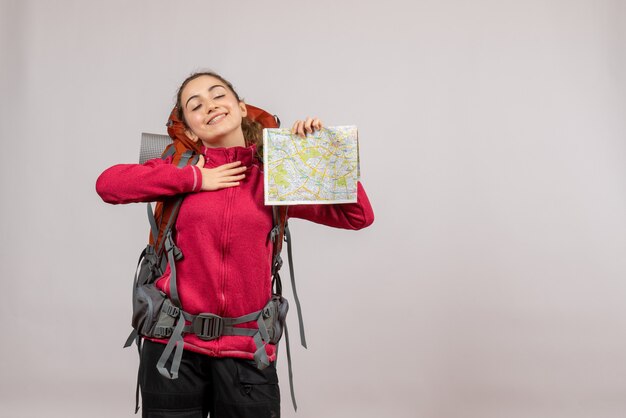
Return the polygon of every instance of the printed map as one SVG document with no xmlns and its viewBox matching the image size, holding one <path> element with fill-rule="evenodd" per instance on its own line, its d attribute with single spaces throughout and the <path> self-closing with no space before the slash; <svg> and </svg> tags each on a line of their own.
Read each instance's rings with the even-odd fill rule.
<svg viewBox="0 0 626 418">
<path fill-rule="evenodd" d="M 356 126 L 340 126 L 336 127 L 328 127 L 302 138 L 291 134 L 289 129 L 264 129 L 264 161 L 265 205 L 316 204 L 347 203 L 356 202 L 357 181 L 359 177 L 358 135 Z"/>
</svg>

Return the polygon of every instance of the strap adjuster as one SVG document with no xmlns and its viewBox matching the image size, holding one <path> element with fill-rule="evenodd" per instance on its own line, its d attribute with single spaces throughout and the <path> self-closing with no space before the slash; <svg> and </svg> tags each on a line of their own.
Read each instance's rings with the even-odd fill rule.
<svg viewBox="0 0 626 418">
<path fill-rule="evenodd" d="M 173 331 L 172 327 L 162 326 L 160 326 L 156 325 L 154 331 L 154 336 L 157 338 L 170 338 L 173 332 Z"/>
<path fill-rule="evenodd" d="M 163 303 L 161 311 L 170 316 L 175 318 L 179 317 L 180 309 L 172 304 L 171 304 L 168 299 L 165 303 Z"/>
<path fill-rule="evenodd" d="M 208 341 L 216 339 L 222 335 L 224 324 L 223 318 L 217 315 L 209 313 L 199 313 L 193 321 L 193 331 L 200 339 Z"/>
<path fill-rule="evenodd" d="M 281 254 L 276 254 L 273 261 L 273 266 L 275 270 L 273 271 L 277 271 L 281 269 L 283 264 L 283 261 L 280 255 Z"/>
</svg>

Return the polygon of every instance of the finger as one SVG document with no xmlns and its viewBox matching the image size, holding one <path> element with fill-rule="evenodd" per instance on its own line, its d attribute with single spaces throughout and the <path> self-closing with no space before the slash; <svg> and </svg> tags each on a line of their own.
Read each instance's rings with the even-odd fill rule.
<svg viewBox="0 0 626 418">
<path fill-rule="evenodd" d="M 312 125 L 313 119 L 309 117 L 308 116 L 304 124 L 306 133 L 311 133 L 313 132 Z"/>
<path fill-rule="evenodd" d="M 205 160 L 203 155 L 199 155 L 198 161 L 195 165 L 200 168 L 204 168 Z"/>
<path fill-rule="evenodd" d="M 300 121 L 300 123 L 298 129 L 297 134 L 304 138 L 306 135 L 304 128 L 305 124 L 304 121 Z"/>
<path fill-rule="evenodd" d="M 316 130 L 320 130 L 323 128 L 323 124 L 321 120 L 318 118 L 314 118 L 313 124 L 312 125 Z"/>
<path fill-rule="evenodd" d="M 298 127 L 301 121 L 300 120 L 296 120 L 293 125 L 291 129 L 291 133 L 294 134 L 296 134 Z"/>
<path fill-rule="evenodd" d="M 300 136 L 302 135 L 303 123 L 305 122 L 298 120 L 294 126 L 294 131 L 293 133 Z"/>
<path fill-rule="evenodd" d="M 237 182 L 244 179 L 246 176 L 245 174 L 241 174 L 241 175 L 234 176 L 230 176 L 224 177 L 220 179 L 220 183 L 228 183 Z"/>
<path fill-rule="evenodd" d="M 243 166 L 241 167 L 237 167 L 222 171 L 220 173 L 221 176 L 230 176 L 237 175 L 243 173 L 247 170 L 247 166 Z"/>
<path fill-rule="evenodd" d="M 240 182 L 230 182 L 228 183 L 222 183 L 218 184 L 217 188 L 219 189 L 223 188 L 239 186 L 240 184 Z"/>
</svg>

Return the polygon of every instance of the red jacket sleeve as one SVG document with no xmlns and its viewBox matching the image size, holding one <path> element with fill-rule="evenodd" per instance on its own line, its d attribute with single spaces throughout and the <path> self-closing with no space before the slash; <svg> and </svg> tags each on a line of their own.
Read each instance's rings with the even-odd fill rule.
<svg viewBox="0 0 626 418">
<path fill-rule="evenodd" d="M 191 165 L 180 169 L 171 163 L 171 157 L 165 160 L 159 158 L 150 160 L 142 164 L 123 164 L 115 165 L 105 170 L 98 178 L 96 182 L 96 191 L 105 202 L 115 204 L 138 202 L 149 202 L 159 200 L 164 197 L 180 194 L 199 191 L 201 187 L 201 174 L 198 167 Z"/>
<path fill-rule="evenodd" d="M 356 230 L 364 228 L 372 224 L 374 220 L 374 213 L 368 198 L 362 185 L 359 181 L 357 184 L 357 202 L 344 204 L 300 205 L 289 206 L 288 215 L 291 218 L 299 218 L 333 227 Z"/>
</svg>

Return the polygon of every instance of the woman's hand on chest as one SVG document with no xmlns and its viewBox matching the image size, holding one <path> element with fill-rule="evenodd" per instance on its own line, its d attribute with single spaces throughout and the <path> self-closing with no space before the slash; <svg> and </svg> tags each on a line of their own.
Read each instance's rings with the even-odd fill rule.
<svg viewBox="0 0 626 418">
<path fill-rule="evenodd" d="M 239 186 L 241 182 L 245 177 L 246 166 L 241 166 L 241 161 L 236 161 L 213 168 L 204 168 L 205 160 L 203 156 L 201 155 L 196 166 L 200 169 L 202 180 L 201 191 L 213 191 L 225 188 Z"/>
</svg>

